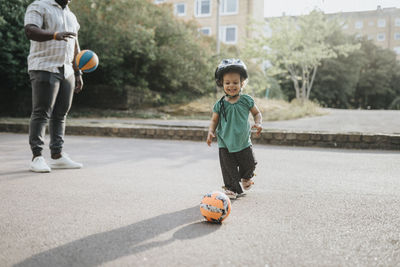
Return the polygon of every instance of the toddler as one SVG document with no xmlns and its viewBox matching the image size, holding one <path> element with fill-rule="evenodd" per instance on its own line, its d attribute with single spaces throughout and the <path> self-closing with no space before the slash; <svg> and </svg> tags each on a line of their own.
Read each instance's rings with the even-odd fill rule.
<svg viewBox="0 0 400 267">
<path fill-rule="evenodd" d="M 252 97 L 241 93 L 242 89 L 246 84 L 248 80 L 247 66 L 239 59 L 223 59 L 215 71 L 215 78 L 217 86 L 222 87 L 226 94 L 213 106 L 213 113 L 206 142 L 210 147 L 213 137 L 217 136 L 220 164 L 223 177 L 225 194 L 231 199 L 235 199 L 243 193 L 242 186 L 246 191 L 254 184 L 251 178 L 254 176 L 255 167 L 257 163 L 252 150 L 251 135 L 251 130 L 249 120 L 249 112 L 253 115 L 255 124 L 251 127 L 257 129 L 257 136 L 262 132 L 262 116 Z"/>
</svg>

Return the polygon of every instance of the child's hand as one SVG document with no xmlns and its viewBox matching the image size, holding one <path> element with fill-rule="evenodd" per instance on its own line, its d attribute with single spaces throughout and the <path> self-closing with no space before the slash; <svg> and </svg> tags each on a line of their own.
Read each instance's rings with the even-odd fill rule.
<svg viewBox="0 0 400 267">
<path fill-rule="evenodd" d="M 207 142 L 206 140 L 208 146 L 211 146 L 212 140 L 215 136 L 213 132 L 209 131 L 208 133 L 207 140 Z"/>
<path fill-rule="evenodd" d="M 257 123 L 253 125 L 252 128 L 253 129 L 257 129 L 256 135 L 259 136 L 262 130 L 262 125 L 259 123 Z"/>
</svg>

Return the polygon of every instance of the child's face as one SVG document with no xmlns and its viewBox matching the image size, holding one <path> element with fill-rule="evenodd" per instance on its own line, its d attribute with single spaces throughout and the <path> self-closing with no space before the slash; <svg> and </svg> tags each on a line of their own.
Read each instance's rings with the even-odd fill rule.
<svg viewBox="0 0 400 267">
<path fill-rule="evenodd" d="M 241 78 L 240 74 L 231 72 L 232 73 L 227 73 L 223 75 L 223 86 L 225 93 L 231 96 L 235 96 L 235 95 L 239 94 L 241 87 Z"/>
</svg>

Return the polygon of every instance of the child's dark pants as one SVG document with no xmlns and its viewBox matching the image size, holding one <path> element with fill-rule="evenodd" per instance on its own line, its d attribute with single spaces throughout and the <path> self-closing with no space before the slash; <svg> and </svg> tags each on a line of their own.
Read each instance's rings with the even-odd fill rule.
<svg viewBox="0 0 400 267">
<path fill-rule="evenodd" d="M 244 193 L 239 183 L 241 178 L 248 179 L 253 177 L 256 164 L 257 164 L 251 146 L 241 151 L 231 153 L 225 148 L 219 148 L 219 152 L 220 164 L 222 172 L 224 183 L 226 188 L 236 193 Z"/>
</svg>

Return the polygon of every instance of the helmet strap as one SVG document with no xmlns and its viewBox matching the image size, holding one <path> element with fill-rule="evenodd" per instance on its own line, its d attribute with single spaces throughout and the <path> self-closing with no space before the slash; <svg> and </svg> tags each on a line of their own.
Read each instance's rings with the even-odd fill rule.
<svg viewBox="0 0 400 267">
<path fill-rule="evenodd" d="M 235 96 L 228 95 L 225 91 L 225 96 L 229 98 L 234 98 L 240 95 L 242 90 L 243 89 L 240 89 L 238 94 L 234 95 Z"/>
<path fill-rule="evenodd" d="M 224 95 L 229 98 L 234 98 L 240 95 L 240 94 L 235 95 L 233 96 L 226 94 Z"/>
</svg>

